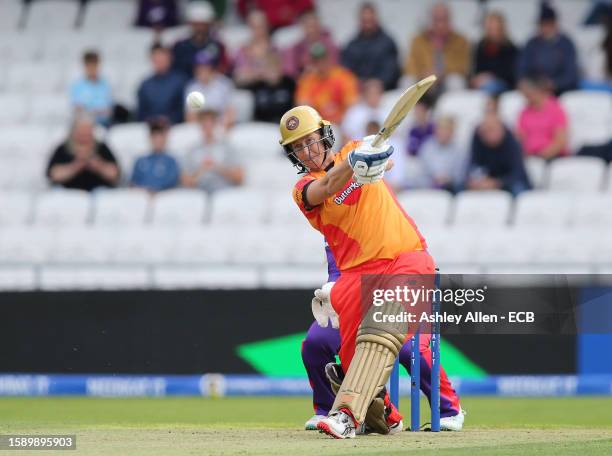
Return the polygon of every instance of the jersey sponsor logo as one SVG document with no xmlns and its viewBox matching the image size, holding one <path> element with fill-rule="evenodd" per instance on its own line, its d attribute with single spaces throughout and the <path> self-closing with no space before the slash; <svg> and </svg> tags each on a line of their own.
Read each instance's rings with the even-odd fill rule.
<svg viewBox="0 0 612 456">
<path fill-rule="evenodd" d="M 348 204 L 353 204 L 357 201 L 360 191 L 355 192 L 361 188 L 362 184 L 352 181 L 342 192 L 341 192 L 334 198 L 334 202 L 338 205 L 342 205 L 345 201 Z M 354 197 L 349 199 L 353 193 Z"/>
<path fill-rule="evenodd" d="M 286 122 L 286 128 L 289 130 L 295 130 L 299 125 L 299 120 L 296 116 L 292 116 L 288 118 Z"/>
</svg>

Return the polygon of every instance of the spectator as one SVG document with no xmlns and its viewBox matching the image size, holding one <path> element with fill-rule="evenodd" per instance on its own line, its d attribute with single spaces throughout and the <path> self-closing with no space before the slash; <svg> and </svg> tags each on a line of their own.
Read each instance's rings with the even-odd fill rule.
<svg viewBox="0 0 612 456">
<path fill-rule="evenodd" d="M 183 119 L 183 110 L 184 102 L 183 98 L 186 79 L 182 74 L 171 69 L 172 57 L 168 49 L 159 44 L 154 44 L 151 49 L 150 56 L 153 69 L 153 75 L 144 80 L 141 84 L 138 91 L 138 121 L 147 121 L 153 117 L 164 116 L 170 119 L 172 123 L 180 123 Z"/>
<path fill-rule="evenodd" d="M 191 27 L 191 36 L 186 39 L 177 42 L 173 48 L 173 68 L 178 71 L 182 72 L 186 78 L 193 78 L 193 68 L 196 54 L 204 50 L 210 55 L 215 57 L 219 71 L 223 72 L 227 71 L 228 64 L 225 49 L 222 43 L 213 36 L 211 29 L 211 25 L 215 17 L 214 10 L 208 1 L 191 1 L 187 7 L 186 18 Z"/>
<path fill-rule="evenodd" d="M 550 82 L 542 78 L 537 79 L 524 79 L 520 81 L 519 88 L 527 100 L 527 105 L 519 115 L 517 133 L 524 151 L 528 155 L 536 155 L 548 159 L 567 154 L 568 123 L 565 111 L 555 96 L 551 93 Z"/>
<path fill-rule="evenodd" d="M 72 189 L 91 191 L 98 187 L 115 187 L 119 179 L 120 172 L 115 158 L 106 144 L 97 141 L 94 135 L 95 122 L 90 116 L 82 114 L 75 118 L 68 138 L 55 149 L 47 167 L 47 176 L 52 184 Z"/>
<path fill-rule="evenodd" d="M 339 55 L 339 50 L 329 32 L 324 29 L 315 10 L 311 10 L 304 13 L 300 19 L 300 23 L 304 37 L 284 54 L 283 58 L 284 70 L 286 74 L 295 78 L 301 74 L 311 63 L 311 59 L 309 51 L 311 46 L 315 43 L 321 43 L 326 47 L 329 57 L 333 64 L 338 63 Z"/>
<path fill-rule="evenodd" d="M 573 42 L 564 34 L 560 32 L 556 12 L 547 2 L 543 2 L 540 13 L 538 34 L 528 41 L 520 56 L 518 73 L 519 79 L 527 77 L 540 77 L 544 76 L 551 80 L 553 90 L 557 95 L 563 92 L 576 89 L 579 79 L 576 52 Z"/>
<path fill-rule="evenodd" d="M 414 121 L 408 133 L 407 150 L 409 156 L 417 156 L 419 153 L 422 146 L 434 133 L 434 125 L 431 119 L 431 98 L 426 94 L 416 104 L 413 111 L 414 115 Z"/>
<path fill-rule="evenodd" d="M 282 64 L 279 56 L 275 54 L 267 55 L 265 64 L 264 79 L 246 87 L 254 94 L 255 107 L 254 118 L 257 121 L 278 123 L 284 113 L 294 106 L 294 94 L 296 85 L 293 79 L 283 74 L 282 69 Z"/>
<path fill-rule="evenodd" d="M 605 53 L 606 59 L 606 67 L 605 65 L 606 72 L 606 76 L 611 85 L 612 83 L 612 13 L 607 16 L 606 23 L 606 35 L 602 44 Z M 610 10 L 612 10 L 612 6 L 610 6 Z"/>
<path fill-rule="evenodd" d="M 177 4 L 176 0 L 139 0 L 138 10 L 136 22 L 136 26 L 152 28 L 158 32 L 160 32 L 164 29 L 178 25 L 178 17 Z"/>
<path fill-rule="evenodd" d="M 285 26 L 292 25 L 300 15 L 307 11 L 314 9 L 314 0 L 309 0 L 238 0 L 237 4 L 238 10 L 242 17 L 246 18 L 249 12 L 255 8 L 264 12 L 270 26 L 274 30 Z"/>
<path fill-rule="evenodd" d="M 435 128 L 435 134 L 423 144 L 419 157 L 429 187 L 448 190 L 453 192 L 458 191 L 463 182 L 466 166 L 466 152 L 456 144 L 453 138 L 455 127 L 454 119 L 450 117 L 442 117 L 437 122 Z"/>
<path fill-rule="evenodd" d="M 514 44 L 510 40 L 507 34 L 504 17 L 499 13 L 491 12 L 486 15 L 484 26 L 484 35 L 478 44 L 475 50 L 474 75 L 471 80 L 473 88 L 484 90 L 492 94 L 497 94 L 515 87 L 515 77 L 516 59 L 518 51 Z"/>
<path fill-rule="evenodd" d="M 176 187 L 178 185 L 180 176 L 179 167 L 176 159 L 167 153 L 167 143 L 170 124 L 167 119 L 163 118 L 152 119 L 149 123 L 149 128 L 152 151 L 150 154 L 139 158 L 135 163 L 131 179 L 132 186 L 143 188 L 151 192 L 156 192 Z"/>
<path fill-rule="evenodd" d="M 297 83 L 296 98 L 296 103 L 309 105 L 318 110 L 322 117 L 333 123 L 340 123 L 346 111 L 356 100 L 358 96 L 358 82 L 356 77 L 348 70 L 332 62 L 325 46 L 320 43 L 314 43 L 309 50 L 312 60 L 312 64 L 309 68 L 299 79 Z"/>
<path fill-rule="evenodd" d="M 248 43 L 240 48 L 234 59 L 233 76 L 236 85 L 243 86 L 259 82 L 264 80 L 265 66 L 267 58 L 270 54 L 276 54 L 277 50 L 272 46 L 266 17 L 260 10 L 252 10 L 248 16 L 248 24 L 251 31 L 251 37 Z"/>
<path fill-rule="evenodd" d="M 489 190 L 500 189 L 510 192 L 515 196 L 521 192 L 530 189 L 530 185 L 523 161 L 522 150 L 518 142 L 512 134 L 503 124 L 497 115 L 489 112 L 476 130 L 473 138 L 467 185 L 470 190 Z"/>
<path fill-rule="evenodd" d="M 359 32 L 348 44 L 343 50 L 341 60 L 343 65 L 352 71 L 361 80 L 373 78 L 380 79 L 383 83 L 386 90 L 395 88 L 400 74 L 398 59 L 398 51 L 395 43 L 391 37 L 384 31 L 379 22 L 377 12 L 373 4 L 365 3 L 361 6 L 359 18 Z"/>
<path fill-rule="evenodd" d="M 84 77 L 74 82 L 71 87 L 70 91 L 71 103 L 77 113 L 84 112 L 93 116 L 98 124 L 105 126 L 110 125 L 113 105 L 110 85 L 105 79 L 101 78 L 99 69 L 100 65 L 100 59 L 99 54 L 95 51 L 88 51 L 84 53 L 82 60 L 84 68 Z"/>
<path fill-rule="evenodd" d="M 404 66 L 404 78 L 403 85 L 408 86 L 416 81 L 433 74 L 437 75 L 440 80 L 433 88 L 435 90 L 463 88 L 469 71 L 470 61 L 470 50 L 468 42 L 465 37 L 453 30 L 451 22 L 451 14 L 447 6 L 441 2 L 432 7 L 429 27 L 413 39 Z"/>
<path fill-rule="evenodd" d="M 181 179 L 183 186 L 202 189 L 208 192 L 214 192 L 228 187 L 241 185 L 244 179 L 244 173 L 235 150 L 231 148 L 226 140 L 220 132 L 218 117 L 218 113 L 210 109 L 200 113 L 200 119 L 202 131 L 202 144 L 189 152 L 182 166 L 183 172 Z"/>
<path fill-rule="evenodd" d="M 345 141 L 356 139 L 360 139 L 367 135 L 366 128 L 369 122 L 375 121 L 382 125 L 387 114 L 387 110 L 381 104 L 384 87 L 382 81 L 375 79 L 371 79 L 362 83 L 362 93 L 360 102 L 356 103 L 348 109 L 341 124 L 341 128 Z"/>
<path fill-rule="evenodd" d="M 194 79 L 186 86 L 185 95 L 193 91 L 198 91 L 204 95 L 207 108 L 213 110 L 222 114 L 223 120 L 225 125 L 229 125 L 233 123 L 234 117 L 234 110 L 232 106 L 232 100 L 234 93 L 234 85 L 232 80 L 220 73 L 217 69 L 217 56 L 209 54 L 207 50 L 203 50 L 196 54 L 195 60 Z M 195 113 L 190 112 L 187 116 L 189 121 L 195 120 Z"/>
</svg>

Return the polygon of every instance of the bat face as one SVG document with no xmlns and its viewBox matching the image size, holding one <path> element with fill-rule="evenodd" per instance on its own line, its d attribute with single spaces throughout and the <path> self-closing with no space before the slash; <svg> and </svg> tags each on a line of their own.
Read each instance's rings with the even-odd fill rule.
<svg viewBox="0 0 612 456">
<path fill-rule="evenodd" d="M 434 83 L 437 79 L 435 74 L 421 80 L 404 91 L 387 116 L 381 129 L 372 144 L 374 147 L 379 146 L 392 134 L 418 101 L 424 94 Z"/>
</svg>

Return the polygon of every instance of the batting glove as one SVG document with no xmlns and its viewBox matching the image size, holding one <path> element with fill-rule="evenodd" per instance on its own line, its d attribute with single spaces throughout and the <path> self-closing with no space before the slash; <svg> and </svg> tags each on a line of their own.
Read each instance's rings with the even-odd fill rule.
<svg viewBox="0 0 612 456">
<path fill-rule="evenodd" d="M 319 326 L 325 328 L 328 326 L 330 319 L 333 328 L 337 329 L 339 326 L 339 319 L 331 304 L 330 298 L 331 292 L 334 282 L 329 282 L 320 287 L 322 288 L 314 290 L 314 296 L 311 303 L 312 307 L 312 312 Z"/>
<path fill-rule="evenodd" d="M 363 141 L 357 149 L 349 153 L 348 160 L 354 172 L 354 180 L 361 184 L 365 184 L 377 182 L 383 178 L 387 163 L 394 150 L 392 146 L 387 143 L 377 147 L 371 145 L 376 135 L 371 135 L 364 138 Z"/>
</svg>

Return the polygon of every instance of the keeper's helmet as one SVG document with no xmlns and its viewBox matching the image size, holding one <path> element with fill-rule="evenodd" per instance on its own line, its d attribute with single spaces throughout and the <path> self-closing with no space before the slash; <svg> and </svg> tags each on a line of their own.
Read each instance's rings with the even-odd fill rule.
<svg viewBox="0 0 612 456">
<path fill-rule="evenodd" d="M 298 159 L 292 148 L 291 143 L 313 132 L 319 131 L 325 152 L 323 159 L 324 162 L 327 154 L 331 149 L 334 143 L 334 136 L 330 122 L 323 120 L 319 113 L 313 108 L 309 106 L 298 106 L 291 109 L 284 114 L 280 121 L 280 128 L 281 138 L 280 143 L 283 147 L 288 158 L 298 170 L 298 173 L 305 173 L 309 171 L 307 167 L 302 161 Z"/>
</svg>

